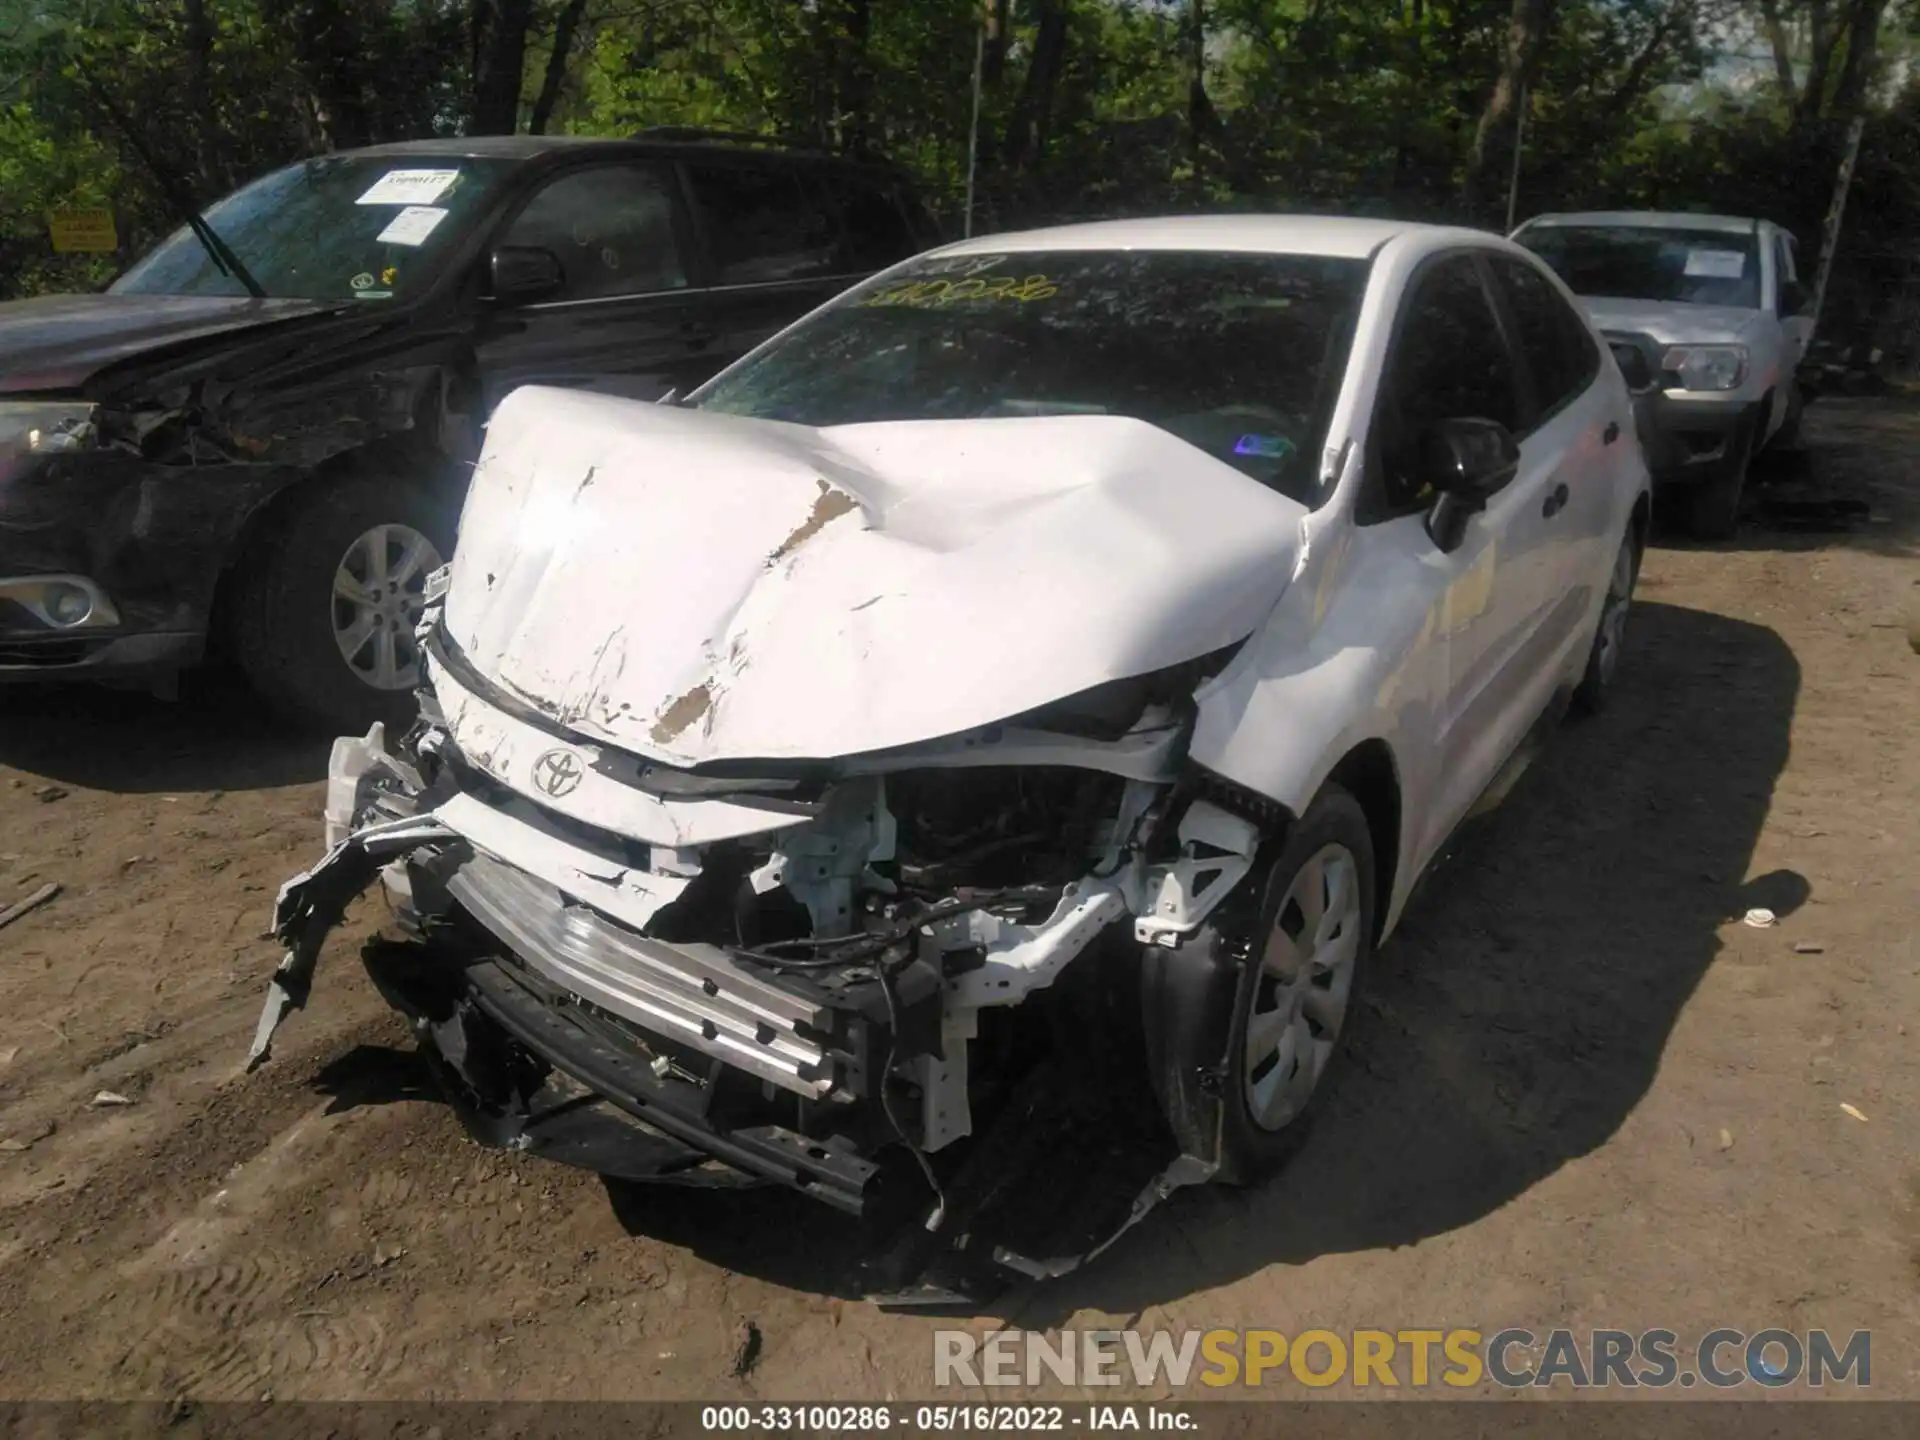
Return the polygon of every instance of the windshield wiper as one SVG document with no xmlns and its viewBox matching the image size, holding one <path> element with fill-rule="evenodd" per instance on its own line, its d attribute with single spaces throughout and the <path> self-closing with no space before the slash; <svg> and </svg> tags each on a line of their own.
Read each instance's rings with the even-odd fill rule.
<svg viewBox="0 0 1920 1440">
<path fill-rule="evenodd" d="M 88 76 L 83 81 L 95 100 L 115 123 L 133 151 L 153 176 L 168 204 L 193 232 L 219 271 L 224 275 L 238 281 L 253 299 L 266 299 L 266 292 L 231 249 L 199 213 L 186 192 L 145 146 L 125 114 Z"/>
</svg>

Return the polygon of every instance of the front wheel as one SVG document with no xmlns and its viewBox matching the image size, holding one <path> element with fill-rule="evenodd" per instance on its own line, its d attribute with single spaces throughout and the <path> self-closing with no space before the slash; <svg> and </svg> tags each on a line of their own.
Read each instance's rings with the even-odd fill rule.
<svg viewBox="0 0 1920 1440">
<path fill-rule="evenodd" d="M 1303 1143 L 1309 1125 L 1339 1072 L 1343 1035 L 1371 953 L 1377 904 L 1371 839 L 1363 811 L 1349 793 L 1330 783 L 1292 828 L 1268 872 L 1260 915 L 1239 979 L 1227 1057 L 1219 1177 L 1230 1184 L 1252 1184 L 1275 1174 Z"/>
<path fill-rule="evenodd" d="M 1753 417 L 1744 422 L 1728 443 L 1727 453 L 1712 475 L 1695 485 L 1689 495 L 1689 529 L 1694 538 L 1707 541 L 1724 541 L 1735 536 L 1749 469 L 1765 418 Z"/>
<path fill-rule="evenodd" d="M 236 618 L 236 646 L 242 666 L 258 691 L 274 708 L 297 722 L 328 727 L 336 733 L 363 734 L 375 720 L 402 727 L 412 719 L 421 662 L 414 631 L 423 609 L 425 578 L 452 554 L 452 506 L 422 486 L 395 478 L 365 473 L 308 482 L 243 563 Z"/>
<path fill-rule="evenodd" d="M 1614 684 L 1639 565 L 1639 548 L 1630 529 L 1617 551 L 1594 640 L 1583 676 L 1572 696 L 1574 710 L 1583 714 L 1594 714 L 1604 708 Z"/>
</svg>

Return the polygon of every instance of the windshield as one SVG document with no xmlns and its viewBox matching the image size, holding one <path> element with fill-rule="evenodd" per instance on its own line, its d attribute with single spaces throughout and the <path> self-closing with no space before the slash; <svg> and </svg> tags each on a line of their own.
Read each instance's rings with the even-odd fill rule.
<svg viewBox="0 0 1920 1440">
<path fill-rule="evenodd" d="M 1756 235 L 1717 230 L 1643 226 L 1574 226 L 1548 225 L 1525 230 L 1516 238 L 1548 263 L 1577 295 L 1752 308 L 1759 308 L 1759 257 Z"/>
<path fill-rule="evenodd" d="M 291 165 L 253 182 L 205 211 L 205 219 L 271 298 L 387 301 L 426 284 L 437 271 L 436 260 L 467 227 L 512 161 L 436 156 L 325 156 Z M 111 294 L 245 295 L 245 286 L 221 270 L 189 228 L 182 226 L 111 286 Z"/>
<path fill-rule="evenodd" d="M 715 379 L 687 403 L 731 414 L 823 426 L 880 421 L 1084 414 L 1129 416 L 1155 425 L 1305 504 L 1316 503 L 1317 458 L 1342 376 L 1367 272 L 1365 261 L 1293 255 L 1132 251 L 1047 251 L 924 259 L 865 283 Z"/>
</svg>

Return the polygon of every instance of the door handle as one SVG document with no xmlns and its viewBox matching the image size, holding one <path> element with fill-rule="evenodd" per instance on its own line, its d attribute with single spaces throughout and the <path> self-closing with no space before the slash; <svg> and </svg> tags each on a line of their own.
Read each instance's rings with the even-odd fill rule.
<svg viewBox="0 0 1920 1440">
<path fill-rule="evenodd" d="M 679 328 L 683 337 L 693 347 L 704 347 L 715 339 L 716 333 L 710 325 L 702 321 L 688 321 Z"/>
<path fill-rule="evenodd" d="M 1617 422 L 1609 421 L 1604 430 L 1602 436 L 1603 445 L 1611 445 L 1616 441 L 1620 432 L 1620 428 Z"/>
<path fill-rule="evenodd" d="M 1542 513 L 1544 517 L 1550 518 L 1556 515 L 1566 504 L 1571 496 L 1566 483 L 1558 483 L 1543 502 Z"/>
</svg>

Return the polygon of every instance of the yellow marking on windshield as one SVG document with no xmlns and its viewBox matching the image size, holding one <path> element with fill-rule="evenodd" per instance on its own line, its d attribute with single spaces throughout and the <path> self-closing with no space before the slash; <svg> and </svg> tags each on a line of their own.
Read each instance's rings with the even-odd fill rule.
<svg viewBox="0 0 1920 1440">
<path fill-rule="evenodd" d="M 919 280 L 891 286 L 855 303 L 861 308 L 905 307 L 910 308 L 934 308 L 974 300 L 1004 300 L 1027 303 L 1050 298 L 1058 293 L 1059 286 L 1046 275 L 1033 275 L 1022 278 L 1003 276 L 984 278 L 975 277 L 956 281 L 945 279 Z"/>
</svg>

